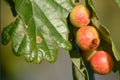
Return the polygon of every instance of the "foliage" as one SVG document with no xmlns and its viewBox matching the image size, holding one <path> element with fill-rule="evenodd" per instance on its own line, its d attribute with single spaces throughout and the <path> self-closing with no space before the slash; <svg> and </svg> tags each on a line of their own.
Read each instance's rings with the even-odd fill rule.
<svg viewBox="0 0 120 80">
<path fill-rule="evenodd" d="M 74 80 L 94 80 L 93 73 L 89 67 L 89 63 L 85 62 L 82 57 L 80 53 L 81 53 L 81 51 L 75 42 L 75 34 L 76 28 L 74 28 L 71 24 L 69 20 L 69 13 L 74 6 L 75 5 L 80 3 L 80 0 L 12 0 L 5 0 L 9 3 L 12 8 L 12 10 L 15 17 L 17 14 L 17 19 L 12 23 L 3 29 L 2 34 L 2 42 L 4 45 L 8 44 L 11 39 L 11 41 L 12 49 L 15 55 L 18 56 L 24 56 L 26 61 L 30 62 L 39 63 L 40 63 L 45 59 L 52 63 L 56 61 L 57 57 L 58 49 L 60 47 L 69 50 L 72 63 L 73 76 Z M 90 10 L 91 14 L 91 20 L 90 25 L 92 25 L 96 28 L 99 33 L 101 41 L 99 48 L 104 50 L 110 53 L 114 59 L 115 65 L 114 69 L 115 73 L 118 69 L 120 73 L 119 65 L 120 66 L 119 61 L 120 63 L 120 54 L 116 48 L 113 42 L 108 29 L 100 23 L 99 19 L 96 13 L 95 8 L 91 0 L 85 0 L 86 5 L 89 10 Z M 119 0 L 115 1 L 119 4 Z M 10 4 L 12 2 L 13 5 Z"/>
<path fill-rule="evenodd" d="M 15 22 L 14 22 L 6 27 L 3 31 L 3 44 L 4 44 L 8 43 L 11 38 L 12 42 L 12 48 L 15 55 L 24 55 L 26 61 L 32 61 L 36 63 L 39 63 L 44 59 L 48 60 L 49 62 L 53 62 L 56 60 L 57 56 L 58 47 L 64 48 L 65 49 L 70 50 L 72 47 L 70 43 L 67 38 L 68 36 L 69 31 L 67 27 L 66 18 L 68 15 L 69 11 L 72 7 L 72 3 L 69 1 L 65 0 L 59 1 L 61 0 L 41 0 L 43 1 L 37 0 L 14 0 L 15 8 L 16 11 L 18 15 L 18 17 Z"/>
</svg>

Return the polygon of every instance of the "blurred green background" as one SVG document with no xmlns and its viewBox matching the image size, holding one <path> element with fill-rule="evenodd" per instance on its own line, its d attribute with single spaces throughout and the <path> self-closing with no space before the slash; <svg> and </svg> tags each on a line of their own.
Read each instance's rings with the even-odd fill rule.
<svg viewBox="0 0 120 80">
<path fill-rule="evenodd" d="M 59 52 L 58 58 L 56 62 L 54 64 L 50 64 L 46 61 L 45 61 L 41 64 L 37 64 L 29 63 L 25 62 L 25 61 L 23 57 L 18 57 L 13 55 L 11 48 L 10 42 L 8 45 L 4 46 L 1 43 L 1 48 L 0 59 L 2 66 L 1 64 L 2 70 L 2 75 L 0 76 L 4 76 L 0 79 L 5 80 L 72 80 L 72 76 L 71 63 L 69 55 L 67 51 L 60 49 Z M 112 39 L 113 39 L 116 46 L 120 53 L 120 50 L 120 14 L 120 9 L 117 4 L 116 4 L 114 0 L 95 0 L 93 1 L 96 9 L 97 14 L 99 17 L 99 18 L 103 25 L 104 25 L 109 29 Z M 1 0 L 1 7 L 0 5 L 1 11 L 1 18 L 0 22 L 1 26 L 1 32 L 3 28 L 9 24 L 15 20 L 15 19 L 12 15 L 12 13 L 8 4 L 3 0 Z M 120 79 L 120 75 L 119 77 L 117 72 L 117 74 L 111 73 L 110 75 L 106 76 L 100 76 L 95 74 L 96 78 L 96 80 L 116 80 Z"/>
</svg>

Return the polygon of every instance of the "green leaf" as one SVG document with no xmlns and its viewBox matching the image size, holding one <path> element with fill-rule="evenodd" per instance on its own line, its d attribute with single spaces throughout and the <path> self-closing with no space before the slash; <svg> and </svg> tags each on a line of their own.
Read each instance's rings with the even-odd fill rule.
<svg viewBox="0 0 120 80">
<path fill-rule="evenodd" d="M 120 0 L 115 0 L 119 7 L 120 7 Z"/>
<path fill-rule="evenodd" d="M 10 33 L 11 29 L 15 26 L 14 23 L 11 23 L 11 24 L 4 28 L 2 34 L 2 42 L 4 45 L 8 44 L 10 40 L 10 35 L 11 37 Z"/>
<path fill-rule="evenodd" d="M 79 52 L 70 51 L 70 52 L 72 63 L 73 76 L 73 80 L 90 80 L 89 77 L 89 75 L 84 63 L 84 62 Z"/>
<path fill-rule="evenodd" d="M 65 49 L 67 50 L 71 50 L 72 47 L 70 42 L 68 40 L 68 36 L 69 30 L 67 26 L 67 22 L 66 19 L 69 13 L 69 12 L 73 6 L 73 3 L 70 1 L 72 0 L 13 0 L 14 4 L 15 4 L 15 8 L 17 12 L 18 16 L 18 18 L 13 24 L 15 24 L 14 28 L 13 29 L 9 29 L 11 27 L 6 27 L 6 28 L 10 30 L 4 30 L 3 33 L 7 35 L 3 35 L 4 40 L 4 43 L 7 44 L 11 38 L 12 42 L 12 45 L 13 51 L 15 55 L 19 56 L 23 55 L 25 57 L 26 61 L 31 62 L 39 63 L 43 61 L 42 60 L 46 59 L 47 60 L 50 62 L 55 62 L 55 61 L 57 57 L 58 48 L 60 47 Z M 8 35 L 11 34 L 10 36 Z M 11 25 L 12 27 L 12 23 Z"/>
<path fill-rule="evenodd" d="M 17 16 L 17 13 L 15 9 L 15 5 L 13 1 L 14 0 L 5 0 L 9 5 L 11 10 L 14 17 Z"/>
</svg>

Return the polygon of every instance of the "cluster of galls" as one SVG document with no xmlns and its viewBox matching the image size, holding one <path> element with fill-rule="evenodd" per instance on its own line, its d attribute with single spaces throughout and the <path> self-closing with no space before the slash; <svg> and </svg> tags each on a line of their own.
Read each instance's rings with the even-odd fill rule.
<svg viewBox="0 0 120 80">
<path fill-rule="evenodd" d="M 89 61 L 92 68 L 94 72 L 98 73 L 99 74 L 108 74 L 113 69 L 114 63 L 112 58 L 110 54 L 105 51 L 101 50 L 100 51 L 98 50 L 97 49 L 100 43 L 100 41 L 99 34 L 97 30 L 94 26 L 89 25 L 90 21 L 90 13 L 88 9 L 83 5 L 76 5 L 72 10 L 70 13 L 70 20 L 73 25 L 74 26 L 78 28 L 78 31 L 76 33 L 76 42 L 79 47 L 82 51 L 82 54 L 84 59 Z"/>
</svg>

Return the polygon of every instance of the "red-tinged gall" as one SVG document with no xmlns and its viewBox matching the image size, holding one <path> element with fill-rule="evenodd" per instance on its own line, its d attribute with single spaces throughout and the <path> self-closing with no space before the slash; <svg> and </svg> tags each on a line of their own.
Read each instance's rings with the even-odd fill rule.
<svg viewBox="0 0 120 80">
<path fill-rule="evenodd" d="M 76 41 L 77 45 L 81 48 L 81 50 L 87 51 L 85 50 L 90 51 L 95 50 L 99 45 L 100 44 L 100 40 L 99 35 L 96 29 L 92 26 L 86 26 L 82 27 L 77 31 L 76 36 Z"/>
<path fill-rule="evenodd" d="M 86 9 L 88 8 L 83 5 L 76 5 L 72 10 L 70 13 L 70 20 L 72 24 L 76 27 L 88 26 L 87 25 L 89 24 L 90 20 L 90 13 L 88 9 Z"/>
<path fill-rule="evenodd" d="M 114 64 L 113 60 L 109 53 L 108 53 L 104 51 L 98 51 L 91 57 L 90 62 L 90 64 L 94 72 L 99 74 L 104 75 L 110 73 L 112 71 Z"/>
</svg>

